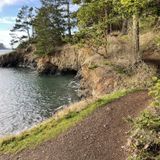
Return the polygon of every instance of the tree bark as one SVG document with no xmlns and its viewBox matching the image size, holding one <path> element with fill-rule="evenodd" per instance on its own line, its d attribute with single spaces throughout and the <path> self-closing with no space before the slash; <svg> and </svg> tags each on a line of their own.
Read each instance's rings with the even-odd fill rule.
<svg viewBox="0 0 160 160">
<path fill-rule="evenodd" d="M 67 3 L 67 11 L 68 25 L 68 34 L 70 38 L 72 36 L 71 31 L 71 25 L 70 12 L 70 5 L 69 1 L 65 3 Z"/>
<path fill-rule="evenodd" d="M 123 35 L 127 35 L 128 31 L 128 20 L 126 19 L 124 19 L 122 23 L 122 31 L 121 31 Z"/>
<path fill-rule="evenodd" d="M 106 37 L 108 35 L 110 31 L 109 32 L 110 29 L 108 23 L 106 25 Z M 106 7 L 105 12 L 105 22 L 107 18 L 108 21 L 108 11 Z"/>
<path fill-rule="evenodd" d="M 140 61 L 141 60 L 140 49 L 140 45 L 139 30 L 139 17 L 137 15 L 133 15 L 133 57 L 135 62 Z"/>
<path fill-rule="evenodd" d="M 28 28 L 26 29 L 29 40 L 29 42 L 31 38 L 30 33 Z"/>
</svg>

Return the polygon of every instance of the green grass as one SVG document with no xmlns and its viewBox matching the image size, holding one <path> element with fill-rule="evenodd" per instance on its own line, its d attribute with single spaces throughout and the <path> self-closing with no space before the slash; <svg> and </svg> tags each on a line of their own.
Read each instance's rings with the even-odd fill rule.
<svg viewBox="0 0 160 160">
<path fill-rule="evenodd" d="M 64 132 L 68 129 L 76 125 L 76 124 L 95 111 L 97 108 L 102 107 L 107 104 L 126 95 L 134 90 L 130 91 L 122 90 L 111 94 L 109 94 L 100 98 L 94 102 L 90 104 L 84 109 L 78 112 L 70 112 L 62 118 L 61 118 L 57 120 L 53 117 L 43 122 L 37 126 L 31 129 L 20 134 L 21 135 L 7 137 L 3 139 L 0 139 L 0 152 L 3 153 L 16 153 L 25 149 L 35 147 L 39 144 L 52 138 L 55 138 L 60 134 Z"/>
<path fill-rule="evenodd" d="M 99 67 L 98 65 L 94 64 L 93 64 L 89 66 L 89 69 L 93 70 Z"/>
</svg>

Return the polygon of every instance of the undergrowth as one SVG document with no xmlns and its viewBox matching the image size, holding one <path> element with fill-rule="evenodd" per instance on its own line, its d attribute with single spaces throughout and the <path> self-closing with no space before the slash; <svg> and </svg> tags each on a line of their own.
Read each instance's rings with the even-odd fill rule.
<svg viewBox="0 0 160 160">
<path fill-rule="evenodd" d="M 159 80 L 156 78 L 154 78 L 155 83 L 153 87 L 150 89 L 149 94 L 151 97 L 152 95 L 153 100 L 151 104 L 151 107 L 142 112 L 140 116 L 133 120 L 132 119 L 132 124 L 133 126 L 131 131 L 130 132 L 130 137 L 128 145 L 131 155 L 129 158 L 129 160 L 160 160 L 160 80 Z"/>
</svg>

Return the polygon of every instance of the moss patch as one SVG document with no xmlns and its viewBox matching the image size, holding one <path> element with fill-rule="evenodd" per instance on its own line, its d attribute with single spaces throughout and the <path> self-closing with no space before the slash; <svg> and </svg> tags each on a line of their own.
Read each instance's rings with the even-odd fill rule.
<svg viewBox="0 0 160 160">
<path fill-rule="evenodd" d="M 130 91 L 122 90 L 123 91 L 118 91 L 114 93 L 106 95 L 100 98 L 94 102 L 88 105 L 82 110 L 77 112 L 78 111 L 73 111 L 68 113 L 68 114 L 61 118 L 57 120 L 53 117 L 47 120 L 33 128 L 20 134 L 16 136 L 7 137 L 3 139 L 0 139 L 0 152 L 3 153 L 15 153 L 27 148 L 35 147 L 39 144 L 52 138 L 56 138 L 57 136 L 65 131 L 71 127 L 72 127 L 95 111 L 97 108 L 102 107 L 111 102 L 117 99 L 126 95 L 134 90 Z"/>
</svg>

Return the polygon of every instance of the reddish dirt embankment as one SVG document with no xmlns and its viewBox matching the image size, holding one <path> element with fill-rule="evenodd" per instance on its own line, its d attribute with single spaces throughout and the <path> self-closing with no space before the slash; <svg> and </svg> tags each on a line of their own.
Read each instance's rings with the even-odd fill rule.
<svg viewBox="0 0 160 160">
<path fill-rule="evenodd" d="M 126 144 L 127 138 L 126 132 L 129 130 L 129 125 L 123 119 L 129 116 L 135 116 L 146 107 L 149 101 L 149 97 L 148 97 L 146 92 L 139 92 L 131 94 L 111 103 L 104 107 L 97 110 L 90 116 L 84 120 L 76 126 L 72 128 L 67 132 L 62 134 L 56 139 L 48 141 L 38 146 L 34 149 L 30 150 L 25 150 L 20 153 L 13 155 L 1 155 L 0 160 L 125 160 L 127 156 L 125 152 L 121 147 Z"/>
</svg>

